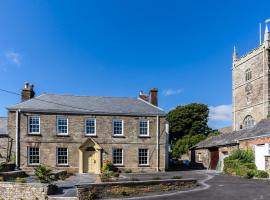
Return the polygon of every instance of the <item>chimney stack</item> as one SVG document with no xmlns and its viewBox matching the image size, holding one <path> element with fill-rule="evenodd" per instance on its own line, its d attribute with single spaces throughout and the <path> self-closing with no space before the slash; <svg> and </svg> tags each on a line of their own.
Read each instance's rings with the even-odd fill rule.
<svg viewBox="0 0 270 200">
<path fill-rule="evenodd" d="M 21 102 L 27 101 L 28 100 L 34 97 L 35 95 L 35 93 L 33 89 L 34 87 L 35 86 L 26 82 L 23 89 L 22 88 L 21 95 Z"/>
<path fill-rule="evenodd" d="M 140 91 L 139 96 L 139 98 L 147 102 L 149 102 L 149 96 L 148 95 L 143 93 L 143 91 Z"/>
<path fill-rule="evenodd" d="M 152 88 L 154 89 L 151 89 L 149 93 L 150 99 L 150 103 L 155 106 L 158 106 L 158 89 L 156 88 Z"/>
</svg>

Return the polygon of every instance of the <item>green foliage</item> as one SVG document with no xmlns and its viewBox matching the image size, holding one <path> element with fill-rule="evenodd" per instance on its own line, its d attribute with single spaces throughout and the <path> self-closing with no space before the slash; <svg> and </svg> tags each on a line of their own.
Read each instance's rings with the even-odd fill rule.
<svg viewBox="0 0 270 200">
<path fill-rule="evenodd" d="M 187 153 L 191 147 L 198 143 L 199 142 L 207 138 L 206 137 L 206 136 L 202 134 L 194 135 L 190 135 L 190 134 L 185 136 L 180 139 L 178 139 L 176 143 L 172 146 L 172 155 L 174 158 L 178 158 L 182 155 Z"/>
<path fill-rule="evenodd" d="M 128 173 L 132 173 L 132 170 L 131 169 L 127 169 L 123 172 Z"/>
<path fill-rule="evenodd" d="M 119 172 L 112 172 L 111 176 L 115 177 L 119 177 L 120 173 L 119 175 Z"/>
<path fill-rule="evenodd" d="M 105 160 L 103 164 L 102 171 L 102 172 L 109 171 L 114 171 L 115 169 L 111 161 L 107 160 Z"/>
<path fill-rule="evenodd" d="M 258 178 L 268 178 L 269 176 L 269 174 L 265 171 L 261 170 L 257 170 L 256 174 L 254 175 Z"/>
<path fill-rule="evenodd" d="M 112 173 L 111 171 L 104 171 L 99 175 L 102 182 L 104 182 L 109 181 L 110 177 L 111 177 Z"/>
<path fill-rule="evenodd" d="M 170 132 L 171 140 L 175 141 L 180 138 L 181 138 L 186 135 L 195 135 L 199 134 L 206 135 L 211 131 L 207 124 L 208 120 L 209 110 L 207 105 L 203 104 L 192 103 L 184 106 L 179 106 L 174 109 L 167 114 L 167 119 L 170 125 Z"/>
<path fill-rule="evenodd" d="M 254 154 L 252 150 L 248 149 L 249 150 L 237 150 L 232 153 L 228 158 L 232 160 L 239 160 L 244 163 L 254 163 L 255 159 L 255 158 Z"/>
<path fill-rule="evenodd" d="M 214 130 L 208 134 L 207 137 L 208 138 L 215 136 L 217 136 L 221 134 L 219 131 L 215 130 Z"/>
<path fill-rule="evenodd" d="M 43 165 L 38 166 L 36 169 L 35 167 L 35 171 L 34 173 L 37 178 L 38 178 L 41 183 L 51 183 L 54 179 L 52 174 L 52 170 L 50 168 Z"/>
<path fill-rule="evenodd" d="M 268 176 L 267 172 L 258 170 L 254 162 L 255 158 L 252 150 L 236 150 L 228 157 L 224 159 L 224 172 L 227 174 L 245 177 L 250 179 L 251 178 L 255 177 L 254 176 L 258 177 L 261 176 L 259 175 L 268 177 Z"/>
<path fill-rule="evenodd" d="M 26 183 L 27 182 L 26 178 L 17 177 L 15 180 L 15 182 L 20 183 Z"/>
</svg>

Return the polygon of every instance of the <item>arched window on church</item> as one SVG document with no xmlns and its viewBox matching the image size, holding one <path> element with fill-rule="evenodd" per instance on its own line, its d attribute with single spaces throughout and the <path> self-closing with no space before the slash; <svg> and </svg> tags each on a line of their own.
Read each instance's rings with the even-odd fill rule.
<svg viewBox="0 0 270 200">
<path fill-rule="evenodd" d="M 252 71 L 249 69 L 248 68 L 245 72 L 245 80 L 248 81 L 252 79 Z"/>
<path fill-rule="evenodd" d="M 252 128 L 255 124 L 255 121 L 251 115 L 247 115 L 249 116 L 246 116 L 243 122 L 243 128 L 246 129 Z"/>
</svg>

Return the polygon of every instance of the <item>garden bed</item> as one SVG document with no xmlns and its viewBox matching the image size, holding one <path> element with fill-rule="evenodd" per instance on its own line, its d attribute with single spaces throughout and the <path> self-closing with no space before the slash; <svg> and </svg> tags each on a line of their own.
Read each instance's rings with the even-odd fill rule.
<svg viewBox="0 0 270 200">
<path fill-rule="evenodd" d="M 97 183 L 81 185 L 76 185 L 79 200 L 93 199 L 97 198 L 117 198 L 121 197 L 130 196 L 145 195 L 151 193 L 155 193 L 185 190 L 196 187 L 197 185 L 197 180 L 193 179 L 168 179 L 164 180 L 159 180 L 137 181 L 113 182 L 109 182 Z"/>
</svg>

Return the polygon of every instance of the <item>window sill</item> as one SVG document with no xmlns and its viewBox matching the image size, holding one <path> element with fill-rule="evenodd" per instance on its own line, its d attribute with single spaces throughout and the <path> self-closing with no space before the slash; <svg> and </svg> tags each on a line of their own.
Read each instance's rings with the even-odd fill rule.
<svg viewBox="0 0 270 200">
<path fill-rule="evenodd" d="M 123 135 L 112 135 L 112 137 L 117 138 L 125 138 L 125 136 Z"/>
<path fill-rule="evenodd" d="M 150 165 L 148 164 L 146 165 L 138 165 L 138 167 L 150 167 Z"/>
<path fill-rule="evenodd" d="M 60 137 L 70 137 L 70 135 L 58 134 L 55 136 Z"/>
<path fill-rule="evenodd" d="M 147 135 L 143 136 L 145 135 L 140 135 L 137 137 L 142 138 L 151 138 L 151 136 Z"/>
<path fill-rule="evenodd" d="M 113 164 L 113 166 L 118 167 L 124 167 L 124 164 Z"/>
</svg>

